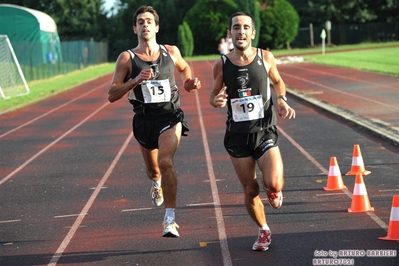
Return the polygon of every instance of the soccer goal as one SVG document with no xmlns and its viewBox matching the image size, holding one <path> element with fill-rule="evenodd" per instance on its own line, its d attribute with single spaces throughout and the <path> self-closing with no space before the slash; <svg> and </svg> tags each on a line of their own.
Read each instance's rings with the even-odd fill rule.
<svg viewBox="0 0 399 266">
<path fill-rule="evenodd" d="M 29 93 L 29 88 L 26 81 L 15 54 L 7 35 L 0 35 L 0 94 L 2 98 L 7 99 L 11 98 L 11 97 L 24 95 Z"/>
</svg>

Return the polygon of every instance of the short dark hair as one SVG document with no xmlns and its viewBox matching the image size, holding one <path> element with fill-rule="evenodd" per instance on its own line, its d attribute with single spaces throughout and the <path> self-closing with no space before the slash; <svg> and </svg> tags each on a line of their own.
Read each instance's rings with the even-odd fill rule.
<svg viewBox="0 0 399 266">
<path fill-rule="evenodd" d="M 141 5 L 136 11 L 133 16 L 133 25 L 136 25 L 137 21 L 137 19 L 138 15 L 144 13 L 148 12 L 152 14 L 153 14 L 156 26 L 157 25 L 159 25 L 159 16 L 155 9 L 151 6 L 149 6 Z"/>
<path fill-rule="evenodd" d="M 239 16 L 247 16 L 251 18 L 252 23 L 252 27 L 255 31 L 255 21 L 253 17 L 250 13 L 243 11 L 238 11 L 240 12 L 236 12 L 231 15 L 229 19 L 229 30 L 231 30 L 232 25 L 232 21 L 234 17 Z"/>
</svg>

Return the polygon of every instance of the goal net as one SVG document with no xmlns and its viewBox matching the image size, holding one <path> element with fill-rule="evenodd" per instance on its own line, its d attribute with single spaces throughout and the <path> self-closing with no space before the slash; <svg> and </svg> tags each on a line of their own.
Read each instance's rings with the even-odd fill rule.
<svg viewBox="0 0 399 266">
<path fill-rule="evenodd" d="M 11 98 L 11 97 L 24 95 L 29 93 L 29 88 L 19 64 L 16 56 L 7 35 L 0 35 L 0 94 L 2 98 L 7 99 Z"/>
</svg>

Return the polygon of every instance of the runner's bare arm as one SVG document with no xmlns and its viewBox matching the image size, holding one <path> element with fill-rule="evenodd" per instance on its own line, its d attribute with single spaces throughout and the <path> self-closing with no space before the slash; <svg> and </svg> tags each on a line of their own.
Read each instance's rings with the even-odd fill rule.
<svg viewBox="0 0 399 266">
<path fill-rule="evenodd" d="M 280 74 L 277 68 L 276 61 L 272 53 L 268 51 L 264 50 L 263 51 L 263 56 L 264 60 L 268 63 L 270 67 L 269 72 L 269 76 L 274 85 L 274 89 L 277 96 L 284 95 L 285 97 L 286 93 L 286 87 L 284 82 L 280 75 Z M 290 107 L 288 103 L 284 100 L 282 98 L 278 98 L 277 101 L 277 114 L 281 117 L 290 119 L 295 117 L 296 114 L 294 109 Z"/>
<path fill-rule="evenodd" d="M 216 108 L 221 108 L 225 106 L 227 102 L 227 94 L 225 93 L 226 87 L 223 87 L 223 82 L 222 67 L 223 63 L 221 59 L 219 59 L 215 61 L 213 68 L 213 86 L 212 91 L 210 95 L 209 101 L 212 106 Z"/>
<path fill-rule="evenodd" d="M 141 82 L 140 75 L 135 78 L 128 81 L 124 83 L 124 80 L 130 75 L 131 71 L 131 62 L 129 53 L 125 51 L 120 54 L 117 60 L 115 69 L 111 84 L 108 90 L 108 99 L 111 103 L 116 101 L 120 99 Z"/>
<path fill-rule="evenodd" d="M 179 71 L 181 79 L 183 82 L 183 86 L 185 90 L 189 92 L 192 90 L 201 88 L 201 84 L 198 78 L 192 78 L 192 73 L 191 68 L 187 62 L 185 61 L 181 55 L 180 50 L 175 46 L 169 45 L 165 45 L 173 59 L 174 60 L 176 69 Z"/>
</svg>

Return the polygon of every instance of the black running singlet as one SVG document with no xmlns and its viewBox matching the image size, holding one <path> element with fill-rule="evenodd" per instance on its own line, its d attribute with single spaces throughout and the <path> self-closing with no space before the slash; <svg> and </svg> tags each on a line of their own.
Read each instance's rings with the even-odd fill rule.
<svg viewBox="0 0 399 266">
<path fill-rule="evenodd" d="M 271 96 L 270 81 L 263 58 L 261 49 L 258 49 L 258 52 L 253 61 L 249 64 L 245 66 L 235 66 L 226 56 L 222 56 L 223 64 L 223 81 L 227 88 L 226 92 L 228 95 L 228 114 L 226 123 L 227 127 L 227 131 L 241 133 L 245 134 L 257 132 L 263 129 L 276 124 L 276 116 Z"/>
<path fill-rule="evenodd" d="M 128 93 L 128 98 L 133 107 L 133 111 L 138 114 L 153 116 L 164 115 L 164 114 L 173 113 L 180 105 L 180 101 L 179 92 L 174 79 L 174 62 L 166 48 L 162 45 L 160 45 L 161 51 L 159 58 L 155 61 L 143 61 L 130 50 L 127 51 L 131 54 L 132 68 L 132 72 L 130 78 L 134 78 L 139 74 L 142 69 L 148 69 L 152 68 L 155 77 L 148 81 L 144 81 Z"/>
</svg>

